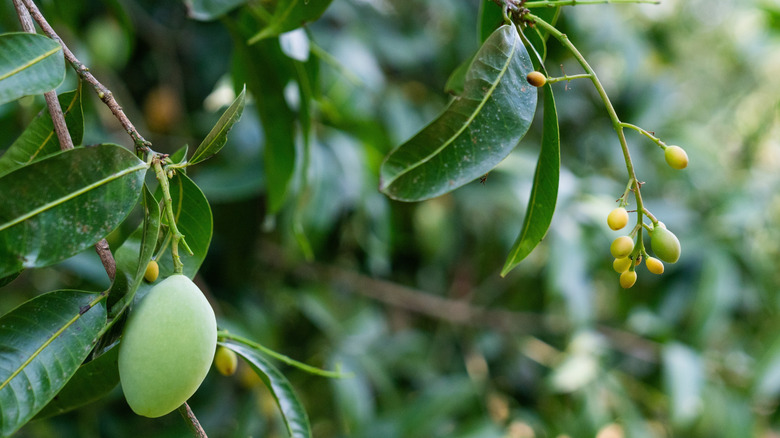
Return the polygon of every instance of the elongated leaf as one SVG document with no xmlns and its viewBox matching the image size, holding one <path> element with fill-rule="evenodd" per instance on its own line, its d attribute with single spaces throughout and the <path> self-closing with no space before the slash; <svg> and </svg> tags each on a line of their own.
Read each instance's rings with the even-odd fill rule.
<svg viewBox="0 0 780 438">
<path fill-rule="evenodd" d="M 500 6 L 490 0 L 482 0 L 480 7 L 477 34 L 478 42 L 481 44 L 485 42 L 493 32 L 503 24 L 504 24 L 504 18 L 502 10 Z"/>
<path fill-rule="evenodd" d="M 535 49 L 539 53 L 542 60 L 546 59 L 547 51 L 546 42 L 549 37 L 549 33 L 545 31 L 538 26 L 536 26 L 524 33 L 528 39 L 528 41 Z M 555 25 L 556 22 L 560 13 L 560 6 L 555 7 L 546 7 L 539 9 L 535 12 L 536 15 L 548 23 Z"/>
<path fill-rule="evenodd" d="M 41 35 L 26 33 L 8 33 L 0 35 L 0 105 L 27 95 L 42 94 L 55 88 L 63 81 L 65 74 L 65 66 L 62 48 L 56 41 Z"/>
<path fill-rule="evenodd" d="M 224 146 L 227 141 L 227 134 L 233 126 L 241 117 L 244 108 L 245 94 L 246 90 L 245 87 L 242 91 L 222 115 L 216 124 L 196 150 L 190 159 L 188 165 L 192 165 L 204 161 L 218 153 Z"/>
<path fill-rule="evenodd" d="M 277 36 L 283 33 L 300 27 L 308 22 L 313 21 L 319 18 L 329 6 L 332 0 L 279 0 L 277 4 L 270 22 L 262 30 L 251 37 L 247 43 L 253 44 L 263 39 Z"/>
<path fill-rule="evenodd" d="M 194 19 L 204 21 L 210 21 L 216 19 L 242 4 L 246 3 L 247 0 L 184 0 L 184 2 L 187 7 L 189 16 Z"/>
<path fill-rule="evenodd" d="M 213 222 L 211 210 L 207 200 L 198 186 L 190 178 L 178 171 L 169 182 L 176 224 L 179 230 L 185 236 L 185 240 L 194 254 L 189 255 L 183 247 L 179 244 L 179 254 L 184 265 L 184 274 L 191 278 L 196 274 L 207 254 L 212 234 Z M 173 274 L 173 266 L 170 243 L 170 235 L 162 242 L 162 249 L 156 257 L 160 269 L 159 278 L 165 278 Z M 162 214 L 162 223 L 167 224 L 167 218 Z M 157 198 L 162 199 L 158 189 Z M 139 273 L 143 266 L 138 266 Z"/>
<path fill-rule="evenodd" d="M 146 185 L 144 185 L 143 194 L 144 222 L 115 250 L 115 256 L 117 263 L 117 276 L 110 291 L 108 305 L 110 318 L 116 318 L 132 301 L 137 290 L 142 283 L 146 268 L 153 256 L 157 244 L 160 231 L 161 217 L 161 211 L 158 200 L 153 196 Z M 120 274 L 124 276 L 124 281 L 120 281 Z"/>
<path fill-rule="evenodd" d="M 463 93 L 465 86 L 466 76 L 474 59 L 474 55 L 459 65 L 450 75 L 445 85 L 445 92 L 458 96 Z"/>
<path fill-rule="evenodd" d="M 435 197 L 453 190 L 485 174 L 506 157 L 528 130 L 536 108 L 537 90 L 526 82 L 525 76 L 533 69 L 530 58 L 514 26 L 505 25 L 495 31 L 478 52 L 468 72 L 463 94 L 452 102 L 442 115 L 409 140 L 390 153 L 382 164 L 380 172 L 380 190 L 391 198 L 404 201 L 418 201 Z"/>
<path fill-rule="evenodd" d="M 246 360 L 272 393 L 279 407 L 291 438 L 311 438 L 311 429 L 306 411 L 286 377 L 277 369 L 258 351 L 244 344 L 231 340 L 218 343 L 235 352 Z"/>
<path fill-rule="evenodd" d="M 0 177 L 18 168 L 44 158 L 60 151 L 60 145 L 54 129 L 52 119 L 48 109 L 43 109 L 16 140 L 0 158 Z M 64 93 L 58 96 L 70 135 L 75 145 L 81 144 L 83 137 L 84 125 L 81 98 L 81 88 L 80 83 L 78 89 Z"/>
<path fill-rule="evenodd" d="M 114 347 L 99 357 L 79 367 L 73 376 L 56 396 L 36 415 L 35 419 L 41 419 L 64 413 L 89 404 L 105 396 L 119 384 L 118 361 L 118 348 Z"/>
<path fill-rule="evenodd" d="M 97 335 L 106 322 L 106 313 L 100 295 L 78 291 L 63 290 L 44 294 L 23 304 L 0 318 L 0 408 L 0 435 L 8 436 L 22 426 L 49 402 L 74 374 L 93 346 Z"/>
<path fill-rule="evenodd" d="M 542 143 L 531 192 L 522 229 L 512 248 L 501 273 L 503 277 L 529 255 L 545 236 L 551 223 L 557 200 L 560 168 L 560 142 L 558 116 L 551 86 L 548 82 L 544 87 L 544 103 Z"/>
<path fill-rule="evenodd" d="M 147 165 L 126 149 L 116 145 L 105 144 L 87 148 L 78 148 L 56 154 L 0 177 L 0 238 L 0 278 L 15 272 L 21 268 L 40 267 L 56 263 L 74 255 L 102 239 L 126 217 L 137 202 Z"/>
</svg>

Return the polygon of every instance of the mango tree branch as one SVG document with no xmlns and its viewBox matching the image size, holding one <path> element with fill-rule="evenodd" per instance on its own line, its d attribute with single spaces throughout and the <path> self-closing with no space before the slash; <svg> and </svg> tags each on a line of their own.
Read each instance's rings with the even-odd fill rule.
<svg viewBox="0 0 780 438">
<path fill-rule="evenodd" d="M 199 438 L 208 438 L 204 430 L 200 424 L 197 418 L 187 403 L 186 402 L 178 408 L 179 412 L 188 424 L 190 427 L 194 435 Z"/>
<path fill-rule="evenodd" d="M 61 150 L 68 150 L 74 148 L 73 142 L 68 130 L 66 122 L 55 89 L 44 94 L 48 109 L 51 116 L 55 132 L 59 141 Z M 114 281 L 116 270 L 116 262 L 110 250 L 109 244 L 105 239 L 101 239 L 94 247 L 99 257 L 110 280 Z M 24 31 L 30 33 L 36 33 L 32 19 L 29 12 L 22 3 L 22 0 L 13 0 L 21 25 Z M 66 49 L 63 44 L 63 51 Z"/>
<path fill-rule="evenodd" d="M 79 76 L 85 81 L 92 85 L 99 97 L 108 107 L 134 141 L 136 153 L 142 156 L 150 152 L 151 143 L 143 138 L 129 119 L 124 112 L 113 96 L 111 91 L 96 79 L 85 65 L 79 61 L 50 25 L 32 0 L 14 0 L 22 2 L 34 19 L 38 24 L 46 35 L 58 42 L 62 46 L 65 57 L 71 64 Z"/>
</svg>

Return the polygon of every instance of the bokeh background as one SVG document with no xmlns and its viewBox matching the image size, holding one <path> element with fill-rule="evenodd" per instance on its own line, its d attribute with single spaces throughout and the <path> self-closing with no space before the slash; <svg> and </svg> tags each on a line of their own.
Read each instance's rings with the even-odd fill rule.
<svg viewBox="0 0 780 438">
<path fill-rule="evenodd" d="M 308 164 L 301 160 L 287 202 L 278 215 L 267 214 L 263 156 L 266 140 L 256 109 L 262 99 L 252 99 L 222 154 L 189 173 L 212 203 L 215 237 L 197 280 L 215 307 L 220 325 L 306 363 L 353 373 L 351 378 L 331 380 L 282 367 L 306 406 L 316 437 L 512 437 L 780 437 L 780 302 L 780 124 L 780 3 L 776 0 L 663 0 L 660 5 L 582 5 L 564 8 L 558 24 L 599 74 L 622 120 L 638 125 L 687 150 L 691 165 L 681 172 L 666 167 L 660 148 L 631 130 L 626 133 L 648 208 L 680 238 L 683 257 L 658 277 L 641 268 L 635 287 L 622 291 L 607 247 L 618 234 L 607 229 L 606 217 L 627 183 L 623 156 L 602 104 L 589 81 L 555 84 L 562 136 L 562 174 L 557 210 L 548 236 L 527 260 L 504 279 L 498 274 L 521 226 L 539 147 L 539 123 L 481 185 L 478 180 L 448 195 L 415 205 L 392 202 L 378 192 L 378 170 L 383 156 L 432 120 L 450 100 L 443 87 L 452 72 L 478 49 L 478 0 L 334 0 L 324 17 L 285 41 L 285 54 L 308 53 L 307 71 L 313 72 Z M 235 94 L 237 52 L 229 28 L 244 9 L 212 22 L 189 20 L 184 3 L 143 0 L 44 0 L 39 5 L 66 42 L 116 96 L 140 131 L 164 153 L 199 143 Z M 283 437 L 287 435 L 268 391 L 243 367 L 231 379 L 212 372 L 190 404 L 211 437 Z M 19 437 L 187 437 L 189 433 L 176 412 L 156 421 L 133 416 L 118 387 L 109 397 L 78 411 L 25 426 Z M 37 294 L 60 288 L 104 289 L 109 283 L 96 256 L 89 252 L 50 268 L 28 271 L 0 291 L 0 309 L 3 313 Z M 86 143 L 131 142 L 93 93 L 85 93 Z M 0 150 L 7 148 L 44 103 L 29 97 L 0 107 Z M 552 40 L 546 65 L 552 74 L 581 72 L 573 58 Z M 0 31 L 19 30 L 10 2 L 0 4 Z M 288 83 L 284 92 L 290 107 L 303 112 L 296 84 Z M 138 223 L 131 221 L 109 239 L 117 246 Z M 274 59 L 249 59 L 260 69 L 277 69 Z M 75 76 L 70 75 L 61 90 L 75 88 Z M 311 249 L 309 258 L 300 236 L 302 230 Z"/>
</svg>

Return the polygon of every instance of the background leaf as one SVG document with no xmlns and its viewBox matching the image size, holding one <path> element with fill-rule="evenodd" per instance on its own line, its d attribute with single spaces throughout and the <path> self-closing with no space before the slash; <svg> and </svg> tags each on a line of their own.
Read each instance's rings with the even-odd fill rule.
<svg viewBox="0 0 780 438">
<path fill-rule="evenodd" d="M 286 377 L 279 371 L 258 351 L 244 344 L 231 340 L 218 343 L 232 350 L 245 359 L 271 392 L 279 407 L 291 438 L 306 438 L 311 437 L 311 430 L 308 417 L 305 408 L 298 398 Z"/>
<path fill-rule="evenodd" d="M 548 82 L 544 87 L 544 99 L 543 128 L 540 155 L 538 160 L 533 183 L 522 229 L 512 248 L 501 273 L 503 277 L 532 252 L 545 236 L 551 223 L 557 200 L 561 161 L 560 160 L 560 139 L 558 117 L 552 88 Z"/>
<path fill-rule="evenodd" d="M 536 108 L 537 91 L 527 83 L 525 77 L 532 69 L 531 61 L 514 26 L 501 26 L 485 43 L 478 53 L 468 73 L 463 94 L 452 102 L 445 112 L 416 135 L 389 154 L 381 166 L 380 175 L 380 187 L 383 193 L 394 199 L 405 201 L 419 201 L 447 193 L 488 172 L 508 155 L 528 130 Z"/>
<path fill-rule="evenodd" d="M 126 149 L 116 145 L 106 144 L 87 148 L 78 148 L 56 154 L 0 177 L 0 192 L 3 197 L 0 213 L 0 277 L 16 272 L 21 268 L 48 266 L 73 256 L 103 238 L 127 216 L 137 202 L 147 165 Z"/>
<path fill-rule="evenodd" d="M 279 0 L 277 3 L 270 21 L 262 30 L 251 37 L 247 43 L 253 44 L 263 39 L 277 36 L 285 32 L 301 27 L 306 23 L 315 20 L 320 17 L 330 4 L 332 0 Z"/>
<path fill-rule="evenodd" d="M 193 19 L 205 21 L 211 21 L 225 14 L 240 5 L 246 3 L 247 0 L 183 0 L 188 9 L 188 15 Z"/>
<path fill-rule="evenodd" d="M 20 167 L 42 159 L 48 156 L 61 151 L 59 141 L 54 130 L 52 119 L 48 109 L 44 108 L 39 113 L 8 149 L 0 158 L 0 177 Z M 76 90 L 60 94 L 58 98 L 74 145 L 80 145 L 83 138 L 84 124 L 81 100 L 81 82 Z"/>
<path fill-rule="evenodd" d="M 222 115 L 216 124 L 196 150 L 190 159 L 188 165 L 192 165 L 204 161 L 218 153 L 224 146 L 227 141 L 227 134 L 233 126 L 240 118 L 244 109 L 245 93 L 245 86 L 242 91 L 236 98 L 230 106 Z"/>
<path fill-rule="evenodd" d="M 478 41 L 480 44 L 485 42 L 495 30 L 504 24 L 504 17 L 500 6 L 490 0 L 482 0 L 480 5 L 479 14 L 477 34 Z"/>
<path fill-rule="evenodd" d="M 49 402 L 71 377 L 93 347 L 96 337 L 106 322 L 105 306 L 98 301 L 99 295 L 79 291 L 63 290 L 44 294 L 25 303 L 0 318 L 0 376 L 0 434 L 8 436 L 24 424 Z"/>
<path fill-rule="evenodd" d="M 0 105 L 27 95 L 42 94 L 55 88 L 63 81 L 65 74 L 64 59 L 61 46 L 55 41 L 45 36 L 27 33 L 9 33 L 0 35 Z"/>
</svg>

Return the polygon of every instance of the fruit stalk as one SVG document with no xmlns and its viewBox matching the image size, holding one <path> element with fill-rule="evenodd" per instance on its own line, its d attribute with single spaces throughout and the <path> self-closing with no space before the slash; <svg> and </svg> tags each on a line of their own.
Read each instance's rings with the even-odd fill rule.
<svg viewBox="0 0 780 438">
<path fill-rule="evenodd" d="M 172 236 L 172 242 L 171 246 L 174 268 L 174 274 L 179 274 L 183 273 L 183 264 L 180 258 L 178 250 L 178 245 L 180 241 L 186 246 L 183 240 L 184 236 L 178 229 L 176 225 L 175 216 L 173 211 L 172 200 L 167 176 L 161 164 L 162 159 L 160 156 L 156 156 L 152 159 L 156 177 L 161 187 L 163 194 L 164 208 L 169 224 Z"/>
</svg>

